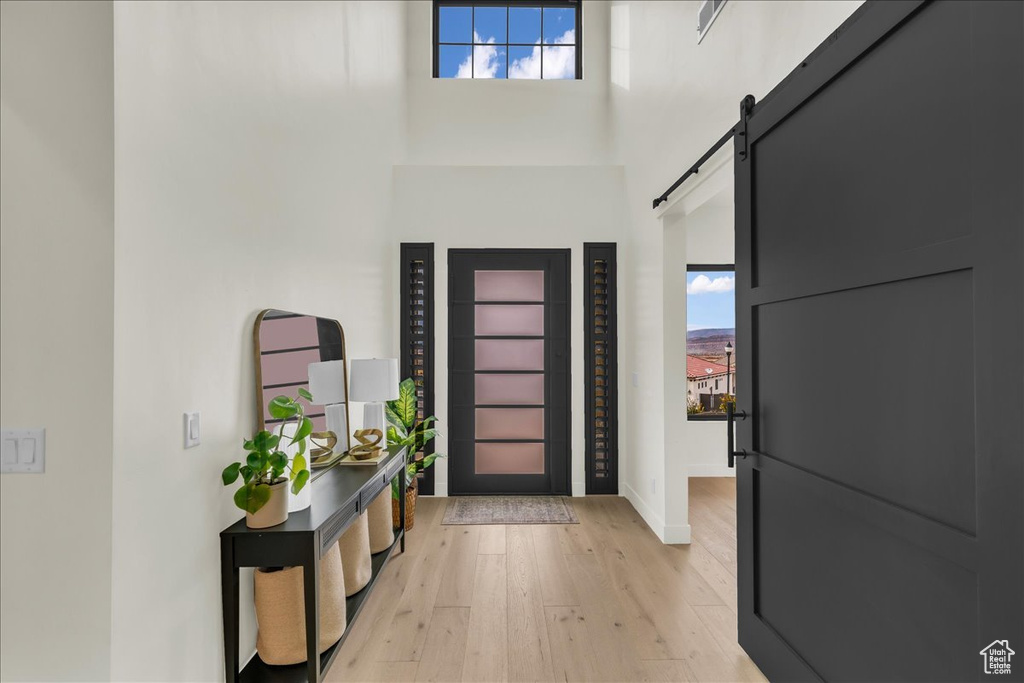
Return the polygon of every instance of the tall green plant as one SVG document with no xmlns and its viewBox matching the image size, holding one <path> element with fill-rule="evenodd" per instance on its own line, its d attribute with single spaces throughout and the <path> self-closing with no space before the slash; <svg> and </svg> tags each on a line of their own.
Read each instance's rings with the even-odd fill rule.
<svg viewBox="0 0 1024 683">
<path fill-rule="evenodd" d="M 399 385 L 399 397 L 385 404 L 385 413 L 389 426 L 387 432 L 387 443 L 392 446 L 405 446 L 406 452 L 408 481 L 413 481 L 419 472 L 433 465 L 436 459 L 445 455 L 437 453 L 430 453 L 417 461 L 416 456 L 424 448 L 426 444 L 437 436 L 437 430 L 429 425 L 436 422 L 436 417 L 430 416 L 420 422 L 416 423 L 417 405 L 416 387 L 412 378 L 407 378 Z M 393 499 L 398 499 L 400 494 L 397 481 L 392 484 Z"/>
<path fill-rule="evenodd" d="M 299 401 L 286 396 L 277 396 L 270 402 L 268 409 L 272 418 L 282 420 L 278 435 L 264 429 L 242 443 L 247 454 L 245 462 L 234 462 L 222 471 L 223 485 L 230 486 L 242 476 L 243 484 L 234 495 L 235 506 L 247 512 L 255 513 L 267 503 L 271 494 L 270 486 L 278 481 L 288 469 L 292 493 L 297 494 L 307 483 L 310 476 L 305 455 L 307 445 L 306 440 L 312 432 L 312 422 L 304 414 L 303 408 Z M 289 444 L 298 444 L 298 453 L 289 461 L 288 455 L 279 449 L 287 424 L 296 424 L 296 429 Z M 308 401 L 312 398 L 309 392 L 300 388 L 297 394 Z"/>
</svg>

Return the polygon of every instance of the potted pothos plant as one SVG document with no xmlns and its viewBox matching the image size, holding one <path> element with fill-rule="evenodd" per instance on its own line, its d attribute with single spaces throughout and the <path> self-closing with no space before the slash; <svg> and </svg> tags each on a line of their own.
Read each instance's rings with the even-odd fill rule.
<svg viewBox="0 0 1024 683">
<path fill-rule="evenodd" d="M 295 495 L 308 483 L 310 475 L 305 456 L 307 439 L 312 432 L 313 426 L 298 400 L 285 396 L 276 396 L 268 406 L 270 417 L 282 420 L 278 434 L 263 429 L 242 443 L 247 454 L 244 462 L 234 462 L 222 471 L 222 483 L 228 487 L 242 477 L 242 484 L 234 494 L 235 505 L 246 512 L 246 523 L 249 528 L 267 528 L 287 521 L 289 504 L 288 485 Z M 291 458 L 281 449 L 285 428 L 290 424 L 297 425 L 289 443 L 297 445 L 297 453 Z M 308 401 L 312 399 L 310 392 L 300 388 L 297 394 Z"/>
<path fill-rule="evenodd" d="M 433 465 L 437 458 L 446 456 L 438 453 L 424 454 L 424 447 L 437 436 L 438 432 L 431 424 L 437 421 L 435 416 L 426 417 L 417 423 L 417 403 L 416 386 L 413 379 L 407 378 L 399 385 L 399 397 L 386 403 L 385 412 L 388 423 L 387 438 L 388 446 L 404 446 L 406 450 L 406 511 L 405 530 L 411 529 L 414 523 L 416 498 L 418 494 L 417 476 L 420 472 Z M 392 493 L 394 524 L 398 527 L 400 522 L 399 509 L 400 492 L 397 480 L 392 482 Z"/>
</svg>

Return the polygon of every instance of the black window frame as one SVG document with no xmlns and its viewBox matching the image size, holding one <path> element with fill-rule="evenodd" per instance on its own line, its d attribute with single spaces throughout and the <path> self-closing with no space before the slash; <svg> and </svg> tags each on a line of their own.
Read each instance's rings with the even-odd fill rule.
<svg viewBox="0 0 1024 683">
<path fill-rule="evenodd" d="M 731 272 L 735 273 L 735 264 L 688 264 L 686 268 L 687 273 L 696 272 Z M 725 413 L 701 413 L 691 414 L 687 413 L 687 421 L 704 421 L 711 422 L 728 420 Z M 684 355 L 688 356 L 688 337 L 684 342 Z M 732 387 L 734 396 L 736 393 L 736 387 L 734 382 Z M 734 364 L 736 355 L 734 350 L 733 357 Z M 689 316 L 689 309 L 687 306 L 687 319 Z M 735 318 L 734 320 L 734 331 L 735 329 Z"/>
<path fill-rule="evenodd" d="M 432 77 L 440 80 L 439 69 L 440 45 L 454 45 L 469 46 L 471 50 L 471 64 L 475 64 L 474 57 L 475 47 L 481 43 L 441 43 L 439 39 L 439 15 L 441 7 L 521 7 L 528 8 L 535 7 L 541 9 L 541 79 L 508 79 L 509 58 L 507 47 L 536 47 L 538 44 L 509 43 L 508 26 L 506 22 L 506 42 L 492 45 L 504 45 L 506 49 L 506 80 L 583 80 L 583 0 L 433 0 L 432 17 Z M 543 47 L 554 47 L 559 44 L 547 44 L 543 42 L 543 8 L 575 9 L 575 79 L 544 79 L 543 74 Z M 475 29 L 475 16 L 471 16 L 471 29 Z"/>
</svg>

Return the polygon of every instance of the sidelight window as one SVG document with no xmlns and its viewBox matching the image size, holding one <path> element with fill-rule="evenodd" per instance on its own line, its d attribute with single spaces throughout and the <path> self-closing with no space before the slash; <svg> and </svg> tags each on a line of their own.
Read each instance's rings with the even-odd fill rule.
<svg viewBox="0 0 1024 683">
<path fill-rule="evenodd" d="M 434 33 L 433 76 L 437 78 L 504 79 L 582 79 L 582 21 L 580 0 L 526 0 L 519 2 L 494 2 L 487 0 L 435 0 L 433 17 Z"/>
</svg>

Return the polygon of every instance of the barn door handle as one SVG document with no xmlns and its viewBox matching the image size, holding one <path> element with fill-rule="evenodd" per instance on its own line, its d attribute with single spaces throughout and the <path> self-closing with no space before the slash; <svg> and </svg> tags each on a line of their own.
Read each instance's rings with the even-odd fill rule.
<svg viewBox="0 0 1024 683">
<path fill-rule="evenodd" d="M 735 450 L 734 435 L 734 423 L 736 419 L 746 419 L 748 414 L 744 411 L 735 411 L 735 403 L 731 401 L 726 402 L 727 426 L 727 442 L 728 468 L 734 468 L 734 462 L 736 457 L 747 457 L 748 453 L 743 449 Z"/>
</svg>

